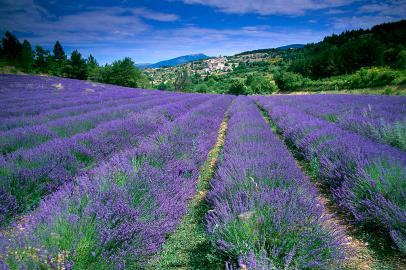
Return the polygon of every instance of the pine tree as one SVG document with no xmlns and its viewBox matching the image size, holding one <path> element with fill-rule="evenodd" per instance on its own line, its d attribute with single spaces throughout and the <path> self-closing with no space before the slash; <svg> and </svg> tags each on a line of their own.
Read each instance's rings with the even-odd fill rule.
<svg viewBox="0 0 406 270">
<path fill-rule="evenodd" d="M 42 73 L 44 73 L 48 72 L 48 66 L 50 57 L 50 53 L 48 50 L 44 50 L 41 46 L 36 46 L 35 53 L 35 58 L 34 65 L 35 69 Z"/>
<path fill-rule="evenodd" d="M 18 40 L 15 35 L 14 35 L 8 31 L 6 31 L 5 36 L 2 40 L 2 58 L 13 61 L 17 60 L 19 54 L 20 54 L 22 47 L 21 43 Z"/>
<path fill-rule="evenodd" d="M 100 75 L 100 68 L 98 63 L 91 53 L 86 61 L 88 75 L 88 79 L 95 81 L 96 81 L 99 79 Z"/>
<path fill-rule="evenodd" d="M 54 44 L 53 52 L 54 60 L 59 61 L 67 60 L 66 59 L 66 55 L 59 41 L 56 41 L 55 46 Z"/>
<path fill-rule="evenodd" d="M 69 63 L 70 65 L 70 71 L 68 74 L 69 77 L 76 79 L 86 79 L 87 77 L 87 68 L 85 59 L 83 59 L 81 54 L 76 50 L 74 50 L 71 55 Z"/>
<path fill-rule="evenodd" d="M 33 68 L 34 64 L 34 53 L 32 50 L 31 44 L 26 40 L 25 39 L 22 45 L 21 51 L 18 57 L 18 64 L 24 72 L 31 72 Z"/>
</svg>

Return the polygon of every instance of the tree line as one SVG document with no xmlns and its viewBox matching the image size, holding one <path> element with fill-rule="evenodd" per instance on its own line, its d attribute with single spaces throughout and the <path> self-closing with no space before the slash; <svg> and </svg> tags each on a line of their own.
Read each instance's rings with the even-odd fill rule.
<svg viewBox="0 0 406 270">
<path fill-rule="evenodd" d="M 299 74 L 312 79 L 319 79 L 346 74 L 351 74 L 363 67 L 374 67 L 387 66 L 394 69 L 402 69 L 406 67 L 406 20 L 402 20 L 397 22 L 381 24 L 366 30 L 362 29 L 344 32 L 338 35 L 334 34 L 326 37 L 321 42 L 307 45 L 303 48 L 301 58 L 292 62 L 287 70 Z"/>
<path fill-rule="evenodd" d="M 149 83 L 142 71 L 135 67 L 135 64 L 131 58 L 127 57 L 121 60 L 117 60 L 110 64 L 100 65 L 97 61 L 91 54 L 86 58 L 77 50 L 72 51 L 71 56 L 67 56 L 60 42 L 56 41 L 51 52 L 38 45 L 33 49 L 29 41 L 25 40 L 21 43 L 13 33 L 6 31 L 0 45 L 0 62 L 1 66 L 13 66 L 25 73 L 44 74 L 83 80 L 87 79 L 99 82 L 119 85 L 131 87 L 146 87 Z"/>
</svg>

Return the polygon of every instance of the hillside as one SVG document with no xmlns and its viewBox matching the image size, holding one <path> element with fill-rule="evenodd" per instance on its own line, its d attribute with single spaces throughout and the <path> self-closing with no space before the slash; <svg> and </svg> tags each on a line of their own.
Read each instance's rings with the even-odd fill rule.
<svg viewBox="0 0 406 270">
<path fill-rule="evenodd" d="M 291 45 L 287 45 L 275 48 L 259 49 L 255 50 L 247 51 L 237 54 L 238 55 L 244 55 L 258 53 L 267 53 L 284 50 L 293 49 L 300 49 L 304 47 L 306 45 L 304 44 L 289 44 Z"/>
<path fill-rule="evenodd" d="M 404 93 L 404 84 L 406 84 L 406 20 L 383 24 L 370 28 L 344 32 L 338 35 L 335 34 L 324 38 L 321 42 L 305 45 L 295 44 L 269 49 L 263 49 L 243 52 L 235 55 L 201 60 L 173 67 L 154 69 L 149 69 L 145 71 L 151 82 L 153 88 L 164 89 L 176 89 L 181 91 L 244 94 L 269 94 L 277 91 L 281 92 L 302 91 L 322 91 L 382 87 L 375 93 L 398 94 Z M 179 87 L 178 81 L 182 81 L 183 86 Z M 386 85 L 391 87 L 383 89 Z M 188 78 L 184 79 L 186 73 Z"/>
</svg>

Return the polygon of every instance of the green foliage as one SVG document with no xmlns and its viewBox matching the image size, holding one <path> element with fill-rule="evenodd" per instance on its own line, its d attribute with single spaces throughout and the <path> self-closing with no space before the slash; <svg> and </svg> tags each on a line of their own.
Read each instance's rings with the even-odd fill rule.
<svg viewBox="0 0 406 270">
<path fill-rule="evenodd" d="M 344 74 L 352 73 L 363 67 L 367 67 L 387 65 L 393 67 L 397 66 L 398 56 L 406 45 L 406 41 L 404 37 L 406 36 L 406 20 L 376 26 L 369 30 L 361 30 L 347 31 L 339 35 L 334 35 L 327 37 L 321 42 L 307 45 L 303 50 L 303 57 L 289 65 L 289 71 L 302 74 L 304 76 L 314 79 L 319 79 Z"/>
<path fill-rule="evenodd" d="M 161 82 L 162 83 L 160 83 L 156 86 L 155 87 L 156 89 L 163 90 L 170 90 L 170 91 L 174 90 L 174 86 L 173 84 Z"/>
<path fill-rule="evenodd" d="M 183 70 L 179 70 L 176 72 L 174 86 L 176 91 L 185 91 L 188 86 L 191 82 L 191 80 L 187 70 L 185 69 L 181 69 Z"/>
<path fill-rule="evenodd" d="M 87 78 L 87 69 L 86 60 L 82 58 L 82 55 L 76 50 L 74 50 L 71 55 L 70 59 L 67 63 L 64 68 L 64 73 L 70 78 L 78 79 L 82 79 L 83 80 Z"/>
<path fill-rule="evenodd" d="M 144 74 L 139 69 L 135 67 L 135 63 L 129 58 L 127 57 L 122 60 L 118 60 L 114 61 L 111 65 L 106 64 L 103 68 L 100 69 L 100 81 L 106 83 L 130 87 L 145 87 L 148 83 L 148 82 Z"/>
<path fill-rule="evenodd" d="M 91 53 L 88 58 L 86 60 L 87 72 L 89 81 L 90 80 L 97 81 L 99 78 L 100 71 L 100 67 L 97 61 L 93 56 Z"/>
<path fill-rule="evenodd" d="M 401 51 L 398 55 L 396 65 L 397 67 L 402 69 L 406 69 L 406 51 L 405 49 Z"/>
<path fill-rule="evenodd" d="M 248 87 L 248 93 L 251 94 L 270 94 L 276 91 L 277 89 L 276 85 L 268 78 L 264 76 L 258 75 L 249 75 L 246 80 L 246 84 Z"/>
<path fill-rule="evenodd" d="M 406 83 L 406 70 L 395 70 L 388 67 L 372 67 L 370 68 L 362 68 L 354 73 L 353 74 L 336 76 L 317 80 L 312 80 L 308 78 L 304 77 L 299 74 L 281 70 L 274 73 L 274 80 L 281 91 L 288 91 L 303 90 L 318 91 L 322 90 L 326 91 L 344 89 L 352 89 L 392 85 L 397 85 Z M 388 89 L 386 94 L 395 94 L 396 92 Z"/>
<path fill-rule="evenodd" d="M 299 74 L 290 72 L 285 72 L 279 71 L 274 74 L 274 79 L 276 84 L 282 92 L 283 91 L 289 91 L 303 87 L 306 80 L 308 80 Z"/>
<path fill-rule="evenodd" d="M 56 42 L 53 49 L 53 57 L 55 61 L 62 61 L 66 59 L 66 55 L 62 47 L 62 46 L 59 41 L 56 41 Z"/>
<path fill-rule="evenodd" d="M 26 40 L 25 39 L 22 45 L 21 50 L 21 51 L 18 57 L 18 61 L 19 65 L 18 66 L 25 72 L 31 72 L 33 68 L 34 64 L 34 53 L 32 50 L 30 43 Z"/>
<path fill-rule="evenodd" d="M 44 50 L 41 46 L 36 46 L 35 50 L 35 54 L 34 67 L 39 73 L 44 73 L 48 71 L 48 66 L 51 59 L 50 53 L 48 50 Z"/>
<path fill-rule="evenodd" d="M 21 51 L 22 46 L 18 40 L 15 35 L 6 30 L 4 38 L 2 38 L 1 58 L 11 61 L 15 61 L 18 57 Z"/>
<path fill-rule="evenodd" d="M 229 90 L 229 94 L 238 95 L 245 95 L 247 92 L 247 88 L 243 81 L 241 80 L 235 80 L 231 85 L 231 86 Z"/>
<path fill-rule="evenodd" d="M 76 50 L 74 50 L 71 55 L 70 60 L 70 66 L 71 64 L 73 70 L 71 75 L 72 78 L 85 79 L 87 76 L 86 62 L 85 59 L 83 59 L 81 54 Z"/>
</svg>

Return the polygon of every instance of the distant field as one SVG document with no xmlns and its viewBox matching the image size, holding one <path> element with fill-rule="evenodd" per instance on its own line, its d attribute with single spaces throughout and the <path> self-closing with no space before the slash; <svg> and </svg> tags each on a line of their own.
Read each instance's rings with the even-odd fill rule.
<svg viewBox="0 0 406 270">
<path fill-rule="evenodd" d="M 129 88 L 54 77 L 0 75 L 0 269 L 310 269 L 406 269 L 406 96 L 314 94 L 310 95 L 236 96 L 231 95 L 195 94 Z"/>
</svg>

